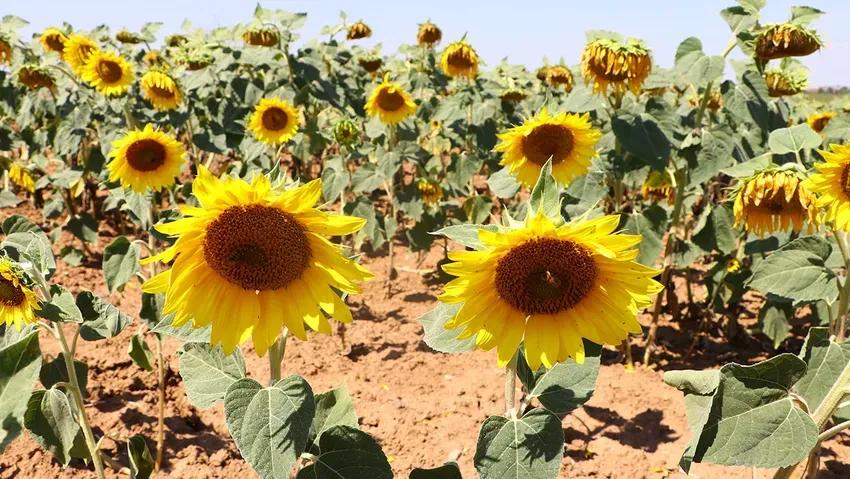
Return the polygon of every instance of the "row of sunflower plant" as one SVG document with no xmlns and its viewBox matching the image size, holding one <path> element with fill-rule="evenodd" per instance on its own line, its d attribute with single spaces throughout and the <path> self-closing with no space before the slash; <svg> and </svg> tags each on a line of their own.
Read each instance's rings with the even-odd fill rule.
<svg viewBox="0 0 850 479">
<path fill-rule="evenodd" d="M 182 32 L 157 41 L 158 24 L 146 24 L 140 32 L 51 28 L 28 42 L 16 33 L 26 22 L 5 16 L 0 27 L 0 149 L 6 171 L 2 207 L 30 201 L 45 220 L 39 226 L 20 214 L 5 218 L 0 293 L 5 330 L 0 345 L 2 392 L 36 389 L 31 396 L 2 394 L 3 447 L 24 429 L 63 464 L 82 458 L 103 477 L 105 467 L 123 467 L 101 447 L 106 440 L 127 445 L 131 477 L 146 477 L 159 467 L 163 456 L 164 340 L 180 339 L 180 370 L 191 403 L 205 409 L 223 401 L 227 427 L 246 461 L 263 478 L 313 477 L 393 477 L 389 462 L 376 441 L 357 427 L 357 415 L 344 387 L 316 395 L 304 378 L 280 375 L 288 338 L 329 333 L 353 320 L 345 299 L 373 277 L 357 256 L 388 250 L 387 295 L 392 295 L 395 244 L 424 253 L 437 245 L 447 254 L 440 271 L 451 277 L 436 309 L 421 318 L 427 345 L 438 351 L 496 350 L 498 364 L 506 369 L 505 413 L 488 417 L 482 426 L 473 463 L 481 477 L 557 477 L 564 453 L 560 418 L 589 400 L 595 386 L 602 344 L 620 346 L 628 367 L 632 367 L 631 336 L 645 334 L 635 315 L 649 307 L 642 364 L 651 362 L 664 301 L 674 318 L 681 313 L 673 285 L 684 283 L 694 336 L 688 356 L 710 335 L 759 335 L 776 348 L 786 341 L 796 311 L 809 310 L 813 324 L 800 355 L 784 354 L 754 366 L 727 365 L 714 371 L 668 373 L 664 380 L 684 391 L 693 438 L 682 458 L 683 470 L 698 462 L 781 469 L 776 477 L 787 477 L 807 455 L 809 474 L 817 473 L 819 444 L 848 426 L 842 415 L 850 368 L 844 340 L 850 289 L 837 272 L 848 267 L 847 148 L 839 145 L 850 133 L 847 116 L 796 96 L 804 90 L 807 70 L 797 59 L 820 50 L 823 40 L 808 26 L 823 13 L 811 7 L 794 7 L 787 23 L 761 23 L 761 0 L 742 0 L 720 13 L 732 31 L 726 50 L 713 56 L 693 36 L 680 43 L 670 70 L 657 66 L 646 43 L 604 31 L 590 31 L 578 68 L 548 61 L 536 72 L 504 62 L 487 71 L 466 36 L 438 51 L 443 32 L 429 21 L 419 26 L 415 41 L 391 56 L 356 46 L 373 32 L 363 21 L 327 26 L 318 38 L 292 49 L 307 15 L 257 8 L 252 22 L 206 32 L 185 22 Z M 110 294 L 142 282 L 142 323 L 127 348 L 132 360 L 158 377 L 160 414 L 154 455 L 143 436 L 95 435 L 85 409 L 87 365 L 75 359 L 76 343 L 115 338 L 133 319 L 89 291 L 74 294 L 54 282 L 54 250 L 65 230 L 75 239 L 58 251 L 68 266 L 91 264 L 101 231 L 118 236 L 103 249 L 102 268 Z M 747 332 L 737 324 L 743 296 L 749 290 L 765 297 L 757 329 Z M 270 358 L 268 386 L 249 376 L 240 345 L 250 340 L 258 355 Z M 37 327 L 58 342 L 63 354 L 44 363 Z M 460 477 L 456 464 L 412 471 L 411 477 Z M 729 53 L 738 48 L 748 59 L 732 62 L 735 80 L 723 80 Z M 705 300 L 696 300 L 698 284 L 705 284 Z"/>
</svg>

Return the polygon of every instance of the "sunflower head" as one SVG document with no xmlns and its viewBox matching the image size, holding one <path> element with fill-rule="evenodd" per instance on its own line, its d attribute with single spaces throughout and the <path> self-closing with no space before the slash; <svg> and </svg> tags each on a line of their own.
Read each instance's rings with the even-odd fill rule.
<svg viewBox="0 0 850 479">
<path fill-rule="evenodd" d="M 142 43 L 143 39 L 138 34 L 129 31 L 125 29 L 123 29 L 117 33 L 115 39 L 121 43 L 128 44 L 137 44 Z"/>
<path fill-rule="evenodd" d="M 553 175 L 556 181 L 562 184 L 569 184 L 576 178 L 586 173 L 591 163 L 591 159 L 598 155 L 594 147 L 602 136 L 600 131 L 592 127 L 589 114 L 584 115 L 561 113 L 551 117 L 544 108 L 539 114 L 497 136 L 502 142 L 495 146 L 495 151 L 505 153 L 499 165 L 510 167 L 510 174 L 517 176 L 520 182 L 530 187 L 535 184 L 543 167 L 551 158 Z"/>
<path fill-rule="evenodd" d="M 523 101 L 528 96 L 528 92 L 521 88 L 515 87 L 505 88 L 499 95 L 501 101 L 512 103 L 517 103 Z"/>
<path fill-rule="evenodd" d="M 420 178 L 417 183 L 417 187 L 426 206 L 433 206 L 438 204 L 443 197 L 443 191 L 439 184 L 431 180 L 424 178 Z"/>
<path fill-rule="evenodd" d="M 429 21 L 419 26 L 417 37 L 417 42 L 419 46 L 423 46 L 432 47 L 441 41 L 442 37 L 442 31 L 435 25 Z"/>
<path fill-rule="evenodd" d="M 644 198 L 656 203 L 662 201 L 666 201 L 672 206 L 675 201 L 675 191 L 670 174 L 666 171 L 652 171 L 648 176 L 641 189 L 641 193 Z"/>
<path fill-rule="evenodd" d="M 175 109 L 179 106 L 182 101 L 181 91 L 176 81 L 167 73 L 157 70 L 150 70 L 142 76 L 141 83 L 141 87 L 144 96 L 153 106 L 157 110 L 165 111 Z"/>
<path fill-rule="evenodd" d="M 82 78 L 102 94 L 106 96 L 118 96 L 126 93 L 135 80 L 134 68 L 125 58 L 114 53 L 97 51 L 90 56 L 83 69 Z"/>
<path fill-rule="evenodd" d="M 0 257 L 0 324 L 13 325 L 20 331 L 23 326 L 36 322 L 35 311 L 41 309 L 36 295 L 32 288 L 32 284 L 28 280 L 17 264 L 12 261 L 7 257 Z"/>
<path fill-rule="evenodd" d="M 806 121 L 809 126 L 817 133 L 821 134 L 831 119 L 835 117 L 837 113 L 833 111 L 826 112 L 813 114 L 808 117 Z"/>
<path fill-rule="evenodd" d="M 212 55 L 207 51 L 199 49 L 193 49 L 179 59 L 179 63 L 184 64 L 189 71 L 195 71 L 203 69 L 212 64 L 214 60 Z"/>
<path fill-rule="evenodd" d="M 160 66 L 167 69 L 167 65 L 162 57 L 159 51 L 155 50 L 151 50 L 144 54 L 143 60 L 148 66 L 153 67 Z"/>
<path fill-rule="evenodd" d="M 347 40 L 356 40 L 371 37 L 372 33 L 372 29 L 360 20 L 349 27 L 347 33 Z"/>
<path fill-rule="evenodd" d="M 35 193 L 35 182 L 30 172 L 24 167 L 14 162 L 9 169 L 8 176 L 12 183 L 30 193 Z"/>
<path fill-rule="evenodd" d="M 274 96 L 274 99 L 261 99 L 256 106 L 250 118 L 248 127 L 253 133 L 256 139 L 267 144 L 284 144 L 294 137 L 298 130 L 300 120 L 298 111 L 286 101 Z"/>
<path fill-rule="evenodd" d="M 473 79 L 477 76 L 479 68 L 479 59 L 475 50 L 464 40 L 461 40 L 453 43 L 444 49 L 441 58 L 441 67 L 446 76 L 450 78 L 461 77 L 465 77 L 469 79 Z"/>
<path fill-rule="evenodd" d="M 573 76 L 569 69 L 563 66 L 558 65 L 558 66 L 549 67 L 545 81 L 555 88 L 563 88 L 568 93 L 572 91 L 573 87 Z"/>
<path fill-rule="evenodd" d="M 733 258 L 728 260 L 725 268 L 728 274 L 734 274 L 740 271 L 742 266 L 740 260 L 736 258 Z"/>
<path fill-rule="evenodd" d="M 182 144 L 172 137 L 160 131 L 155 130 L 151 124 L 147 124 L 143 130 L 134 130 L 127 133 L 124 137 L 112 142 L 113 149 L 108 156 L 112 159 L 108 165 L 110 173 L 109 177 L 110 181 L 119 182 L 123 188 L 129 188 L 138 193 L 145 193 L 148 189 L 157 191 L 175 184 L 175 179 L 180 173 L 181 168 L 186 162 L 186 154 Z"/>
<path fill-rule="evenodd" d="M 0 64 L 5 64 L 10 65 L 12 61 L 13 54 L 9 40 L 0 33 Z"/>
<path fill-rule="evenodd" d="M 604 38 L 594 40 L 587 44 L 583 52 L 581 60 L 582 68 L 582 75 L 586 84 L 593 84 L 593 91 L 607 97 L 611 93 L 617 98 L 621 98 L 628 89 L 635 95 L 640 95 L 643 83 L 652 71 L 652 62 L 649 49 L 645 47 L 642 41 L 634 39 L 628 39 L 625 44 L 613 39 Z"/>
<path fill-rule="evenodd" d="M 774 97 L 793 96 L 805 90 L 808 80 L 808 76 L 806 70 L 802 69 L 790 70 L 773 68 L 775 69 L 769 69 L 764 72 L 764 77 L 767 84 L 770 97 Z"/>
<path fill-rule="evenodd" d="M 803 183 L 798 171 L 791 169 L 770 168 L 757 172 L 749 178 L 742 178 L 733 190 L 735 219 L 735 227 L 743 225 L 747 231 L 762 237 L 777 231 L 793 231 L 798 234 L 806 226 L 810 234 L 821 225 L 820 215 L 816 206 L 815 194 Z"/>
<path fill-rule="evenodd" d="M 825 210 L 824 221 L 834 223 L 835 228 L 850 231 L 850 217 L 847 213 L 850 209 L 850 145 L 829 144 L 829 150 L 818 150 L 825 162 L 815 163 L 816 172 L 812 174 L 800 185 L 810 191 L 818 195 L 816 206 Z"/>
<path fill-rule="evenodd" d="M 23 66 L 18 69 L 18 81 L 29 88 L 35 90 L 42 88 L 53 90 L 55 86 L 55 80 L 47 69 L 34 64 L 29 64 Z"/>
<path fill-rule="evenodd" d="M 165 39 L 165 44 L 169 47 L 177 47 L 181 46 L 187 42 L 188 42 L 188 38 L 182 35 L 177 34 L 168 35 Z"/>
<path fill-rule="evenodd" d="M 388 72 L 384 77 L 383 82 L 373 90 L 365 106 L 366 111 L 369 116 L 378 116 L 381 122 L 392 125 L 398 124 L 406 119 L 416 111 L 417 106 L 408 93 L 403 90 L 401 86 L 390 82 Z"/>
<path fill-rule="evenodd" d="M 541 81 L 546 81 L 548 74 L 549 71 L 551 67 L 547 65 L 544 65 L 537 70 L 535 74 L 536 78 Z"/>
<path fill-rule="evenodd" d="M 790 23 L 768 25 L 755 39 L 754 56 L 761 61 L 791 57 L 807 56 L 822 48 L 822 42 L 817 33 L 802 26 Z"/>
<path fill-rule="evenodd" d="M 60 55 L 64 55 L 64 47 L 69 38 L 61 30 L 52 27 L 44 30 L 39 39 L 40 42 L 45 50 L 59 53 Z"/>
<path fill-rule="evenodd" d="M 715 89 L 712 91 L 706 106 L 707 109 L 715 113 L 716 113 L 722 108 L 724 104 L 723 99 L 721 95 L 719 90 Z M 698 95 L 689 96 L 688 101 L 692 108 L 697 108 L 700 106 L 702 99 L 702 94 Z"/>
<path fill-rule="evenodd" d="M 381 57 L 373 53 L 369 53 L 358 58 L 358 64 L 365 70 L 372 75 L 376 75 L 381 67 L 383 63 L 383 61 Z"/>
<path fill-rule="evenodd" d="M 97 45 L 92 39 L 80 35 L 72 34 L 65 43 L 63 58 L 69 65 L 72 71 L 79 76 L 83 76 L 83 71 L 86 64 L 91 56 L 99 51 Z"/>
<path fill-rule="evenodd" d="M 359 142 L 361 133 L 359 128 L 355 122 L 346 118 L 340 120 L 335 124 L 333 132 L 334 132 L 334 139 L 341 145 L 353 145 Z"/>
<path fill-rule="evenodd" d="M 440 300 L 445 303 L 462 305 L 455 316 L 444 324 L 447 329 L 463 328 L 457 339 L 475 338 L 476 348 L 484 350 L 497 349 L 498 364 L 502 367 L 509 362 L 523 341 L 526 360 L 533 371 L 542 364 L 551 367 L 570 358 L 580 363 L 584 360 L 583 338 L 598 344 L 619 344 L 631 334 L 642 330 L 635 317 L 639 309 L 652 304 L 650 296 L 660 291 L 663 287 L 653 279 L 660 272 L 635 262 L 638 252 L 635 248 L 641 241 L 641 235 L 613 234 L 619 223 L 619 215 L 605 216 L 584 222 L 574 221 L 558 227 L 542 211 L 536 214 L 530 211 L 524 223 L 514 229 L 503 227 L 498 231 L 479 230 L 479 238 L 484 245 L 480 251 L 455 251 L 448 254 L 451 263 L 443 266 L 444 272 L 457 277 L 446 285 Z"/>
<path fill-rule="evenodd" d="M 230 176 L 220 181 L 201 165 L 192 187 L 201 207 L 182 207 L 183 219 L 155 226 L 160 232 L 178 238 L 174 246 L 142 262 L 174 262 L 172 268 L 148 280 L 143 287 L 146 292 L 167 294 L 163 312 L 176 314 L 172 324 L 179 326 L 190 322 L 195 329 L 212 325 L 211 344 L 221 343 L 225 354 L 230 354 L 238 344 L 252 338 L 258 354 L 262 356 L 277 339 L 284 325 L 298 339 L 307 340 L 305 324 L 316 332 L 328 334 L 332 332 L 328 316 L 347 323 L 353 320 L 346 303 L 335 291 L 354 294 L 362 291 L 356 283 L 374 277 L 367 270 L 342 254 L 342 248 L 328 241 L 323 235 L 338 236 L 354 233 L 363 227 L 366 220 L 326 213 L 313 208 L 323 193 L 321 179 L 282 192 L 275 190 L 265 176 L 257 175 L 250 184 Z"/>
<path fill-rule="evenodd" d="M 278 46 L 280 37 L 278 30 L 273 28 L 263 27 L 254 27 L 245 31 L 242 36 L 243 40 L 246 44 L 256 46 L 271 47 Z"/>
<path fill-rule="evenodd" d="M 442 126 L 442 121 L 436 119 L 432 119 L 431 121 L 430 119 L 429 125 L 432 131 L 434 131 L 439 130 Z"/>
</svg>

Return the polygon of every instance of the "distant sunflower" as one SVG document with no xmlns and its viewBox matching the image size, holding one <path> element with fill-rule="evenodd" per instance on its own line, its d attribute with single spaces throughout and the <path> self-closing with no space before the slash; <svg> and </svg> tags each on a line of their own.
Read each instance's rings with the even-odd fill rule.
<svg viewBox="0 0 850 479">
<path fill-rule="evenodd" d="M 432 119 L 429 123 L 430 129 L 433 131 L 439 130 L 442 126 L 442 122 L 440 120 Z"/>
<path fill-rule="evenodd" d="M 775 97 L 792 96 L 800 93 L 805 90 L 808 79 L 805 70 L 800 69 L 796 70 L 773 69 L 769 69 L 764 72 L 764 77 L 768 87 L 769 97 Z"/>
<path fill-rule="evenodd" d="M 54 79 L 48 70 L 37 65 L 24 65 L 18 69 L 18 81 L 29 88 L 35 90 L 42 88 L 46 88 L 52 91 L 55 86 L 55 82 Z"/>
<path fill-rule="evenodd" d="M 821 48 L 822 42 L 816 32 L 791 23 L 769 25 L 755 38 L 755 58 L 764 61 L 789 57 L 807 56 Z"/>
<path fill-rule="evenodd" d="M 563 66 L 553 66 L 548 69 L 545 81 L 555 88 L 563 88 L 568 93 L 572 91 L 573 87 L 573 76 L 569 69 Z"/>
<path fill-rule="evenodd" d="M 334 139 L 341 145 L 352 145 L 359 142 L 361 133 L 359 128 L 355 122 L 349 119 L 343 119 L 338 121 L 334 127 Z"/>
<path fill-rule="evenodd" d="M 5 64 L 10 65 L 12 60 L 13 54 L 9 40 L 0 34 L 0 64 Z"/>
<path fill-rule="evenodd" d="M 150 70 L 143 75 L 140 83 L 144 98 L 151 102 L 155 109 L 165 111 L 175 109 L 179 106 L 182 101 L 182 96 L 179 86 L 176 82 L 169 74 L 155 70 Z"/>
<path fill-rule="evenodd" d="M 116 40 L 122 43 L 127 44 L 137 44 L 142 43 L 143 39 L 138 34 L 131 32 L 127 30 L 120 30 L 116 35 Z"/>
<path fill-rule="evenodd" d="M 106 96 L 118 96 L 126 93 L 135 80 L 134 69 L 132 65 L 121 56 L 111 53 L 98 51 L 92 54 L 83 68 L 82 78 L 102 94 Z"/>
<path fill-rule="evenodd" d="M 726 269 L 727 273 L 731 274 L 735 274 L 741 270 L 741 264 L 740 260 L 736 258 L 731 258 L 733 259 L 728 260 L 726 265 Z"/>
<path fill-rule="evenodd" d="M 667 201 L 670 206 L 674 204 L 676 195 L 670 174 L 666 171 L 652 171 L 648 176 L 642 187 L 641 193 L 644 198 L 651 200 L 654 204 L 663 201 Z"/>
<path fill-rule="evenodd" d="M 35 182 L 32 176 L 28 170 L 15 163 L 13 163 L 9 170 L 8 176 L 12 183 L 25 190 L 30 193 L 35 193 Z"/>
<path fill-rule="evenodd" d="M 378 116 L 381 122 L 392 125 L 398 124 L 410 116 L 416 111 L 417 107 L 416 103 L 411 99 L 410 95 L 403 90 L 402 87 L 389 81 L 389 72 L 384 77 L 383 82 L 373 90 L 365 106 L 366 113 L 370 116 Z"/>
<path fill-rule="evenodd" d="M 798 234 L 807 224 L 807 230 L 810 234 L 820 226 L 820 220 L 815 195 L 801 180 L 796 172 L 789 170 L 768 169 L 757 172 L 753 176 L 744 179 L 733 189 L 735 222 L 735 227 L 743 225 L 747 231 L 762 237 L 777 231 L 792 231 Z"/>
<path fill-rule="evenodd" d="M 96 43 L 90 38 L 74 34 L 72 34 L 65 43 L 63 59 L 67 62 L 74 73 L 79 76 L 83 76 L 84 67 L 91 56 L 100 51 Z"/>
<path fill-rule="evenodd" d="M 64 56 L 64 51 L 65 45 L 69 38 L 60 30 L 52 27 L 44 30 L 39 39 L 45 50 L 59 53 L 61 57 Z"/>
<path fill-rule="evenodd" d="M 517 103 L 523 101 L 528 96 L 528 92 L 520 88 L 514 87 L 510 87 L 512 88 L 507 88 L 501 92 L 499 96 L 501 101 L 512 103 Z"/>
<path fill-rule="evenodd" d="M 630 39 L 624 45 L 612 39 L 597 39 L 587 44 L 583 52 L 581 60 L 582 66 L 582 75 L 586 84 L 593 83 L 593 93 L 600 93 L 607 98 L 609 94 L 609 87 L 615 98 L 621 98 L 627 90 L 638 96 L 641 92 L 643 83 L 652 71 L 652 62 L 649 51 L 640 40 Z"/>
<path fill-rule="evenodd" d="M 850 231 L 850 145 L 829 144 L 829 151 L 822 150 L 818 151 L 826 162 L 815 163 L 816 173 L 811 174 L 801 185 L 818 196 L 815 206 L 825 209 L 824 222 L 834 222 L 835 228 Z"/>
<path fill-rule="evenodd" d="M 151 67 L 158 66 L 167 66 L 159 51 L 155 50 L 150 50 L 144 55 L 143 59 L 146 64 Z"/>
<path fill-rule="evenodd" d="M 36 294 L 27 283 L 21 270 L 8 257 L 0 257 L 0 323 L 9 326 L 14 325 L 19 332 L 23 326 L 37 322 L 34 311 L 41 310 Z"/>
<path fill-rule="evenodd" d="M 708 100 L 706 107 L 709 110 L 716 113 L 723 107 L 724 103 L 720 91 L 715 89 L 711 93 Z M 689 103 L 692 108 L 698 108 L 701 103 L 703 98 L 702 94 L 692 96 L 688 98 Z"/>
<path fill-rule="evenodd" d="M 368 54 L 358 58 L 358 64 L 368 72 L 374 76 L 378 73 L 383 63 L 381 57 L 375 54 Z"/>
<path fill-rule="evenodd" d="M 831 111 L 827 111 L 829 112 L 818 113 L 810 115 L 806 120 L 808 125 L 817 133 L 821 134 L 826 127 L 830 120 L 835 117 L 838 113 Z"/>
<path fill-rule="evenodd" d="M 188 42 L 188 38 L 182 35 L 177 34 L 173 34 L 166 37 L 165 42 L 168 47 L 177 47 L 181 46 L 187 42 Z"/>
<path fill-rule="evenodd" d="M 256 176 L 251 184 L 231 177 L 219 180 L 201 165 L 192 189 L 201 207 L 180 206 L 185 219 L 155 226 L 162 233 L 177 237 L 176 243 L 158 255 L 142 261 L 174 261 L 171 268 L 147 281 L 142 288 L 148 293 L 167 293 L 163 314 L 175 314 L 173 325 L 178 327 L 190 322 L 195 329 L 212 325 L 210 344 L 221 344 L 226 355 L 232 353 L 236 346 L 251 337 L 258 355 L 262 356 L 277 339 L 284 324 L 298 339 L 307 340 L 304 323 L 321 334 L 331 334 L 332 330 L 325 314 L 345 323 L 353 321 L 348 307 L 334 290 L 350 293 L 360 293 L 361 289 L 355 282 L 369 279 L 374 276 L 360 265 L 344 256 L 340 247 L 325 239 L 322 235 L 341 236 L 357 232 L 365 223 L 364 219 L 326 213 L 313 208 L 322 195 L 322 183 L 320 179 L 282 193 L 273 191 L 269 180 L 263 175 Z"/>
<path fill-rule="evenodd" d="M 546 81 L 548 73 L 551 67 L 547 65 L 544 65 L 537 70 L 535 74 L 536 78 L 541 81 Z"/>
<path fill-rule="evenodd" d="M 477 76 L 479 67 L 479 59 L 475 50 L 463 40 L 450 44 L 444 50 L 441 57 L 441 67 L 446 76 L 450 78 L 461 77 L 465 77 L 469 79 L 473 79 Z"/>
<path fill-rule="evenodd" d="M 143 130 L 133 130 L 120 139 L 112 142 L 113 149 L 109 156 L 113 160 L 108 164 L 110 181 L 120 182 L 121 186 L 125 188 L 131 188 L 138 193 L 144 193 L 149 189 L 157 191 L 175 184 L 175 178 L 180 175 L 181 168 L 186 162 L 186 155 L 183 145 L 172 137 L 160 131 L 154 130 L 152 124 L 147 124 Z"/>
<path fill-rule="evenodd" d="M 347 40 L 355 40 L 364 38 L 371 37 L 372 33 L 371 28 L 361 21 L 359 21 L 349 26 L 347 34 Z"/>
<path fill-rule="evenodd" d="M 267 144 L 279 144 L 286 143 L 294 137 L 298 130 L 300 120 L 298 110 L 287 102 L 277 97 L 271 99 L 262 99 L 255 107 L 248 124 L 248 129 L 252 131 L 256 139 Z"/>
<path fill-rule="evenodd" d="M 245 43 L 254 46 L 258 46 L 271 47 L 278 46 L 280 37 L 277 29 L 271 28 L 262 27 L 258 28 L 252 28 L 245 31 L 242 36 Z"/>
<path fill-rule="evenodd" d="M 417 183 L 417 188 L 419 191 L 426 206 L 432 206 L 438 204 L 443 197 L 443 191 L 439 184 L 433 181 L 421 177 Z"/>
<path fill-rule="evenodd" d="M 495 146 L 495 151 L 505 153 L 499 165 L 510 167 L 510 173 L 517 176 L 519 181 L 529 187 L 535 184 L 545 163 L 551 158 L 553 176 L 560 184 L 569 184 L 576 178 L 586 173 L 591 163 L 591 158 L 598 156 L 594 147 L 602 136 L 601 132 L 592 127 L 589 114 L 580 115 L 576 114 L 561 113 L 555 116 L 550 116 L 545 108 L 539 114 L 497 136 L 502 142 Z"/>
<path fill-rule="evenodd" d="M 442 31 L 435 25 L 429 21 L 420 25 L 417 36 L 417 42 L 419 46 L 423 46 L 432 47 L 441 41 L 442 37 Z"/>
<path fill-rule="evenodd" d="M 612 234 L 619 224 L 619 215 L 604 216 L 585 222 L 576 221 L 557 227 L 541 212 L 537 214 L 529 213 L 523 227 L 494 232 L 480 228 L 479 237 L 486 249 L 479 251 L 458 251 L 447 253 L 453 262 L 442 267 L 445 272 L 458 277 L 446 285 L 440 301 L 450 304 L 463 303 L 458 313 L 444 325 L 449 329 L 464 328 L 457 339 L 476 337 L 475 347 L 484 350 L 497 349 L 498 365 L 503 367 L 510 361 L 523 341 L 526 360 L 531 369 L 536 371 L 542 364 L 549 368 L 570 358 L 581 364 L 585 357 L 583 337 L 597 344 L 619 344 L 631 334 L 641 333 L 641 326 L 635 317 L 639 310 L 652 304 L 650 296 L 662 290 L 662 285 L 652 278 L 661 272 L 634 262 L 639 250 L 632 248 L 641 242 L 641 235 Z"/>
</svg>

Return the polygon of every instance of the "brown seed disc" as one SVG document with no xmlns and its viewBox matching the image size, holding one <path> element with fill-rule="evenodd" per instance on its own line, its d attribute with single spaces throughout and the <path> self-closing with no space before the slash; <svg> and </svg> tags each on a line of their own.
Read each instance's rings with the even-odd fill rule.
<svg viewBox="0 0 850 479">
<path fill-rule="evenodd" d="M 165 147 L 157 141 L 152 139 L 143 139 L 134 142 L 128 147 L 126 155 L 128 162 L 132 168 L 138 171 L 152 171 L 157 169 L 165 162 L 167 155 Z"/>
<path fill-rule="evenodd" d="M 534 128 L 530 134 L 522 138 L 522 151 L 524 156 L 530 161 L 538 165 L 544 165 L 551 156 L 553 165 L 559 163 L 568 157 L 573 147 L 573 135 L 567 127 L 556 124 L 544 124 Z"/>
</svg>

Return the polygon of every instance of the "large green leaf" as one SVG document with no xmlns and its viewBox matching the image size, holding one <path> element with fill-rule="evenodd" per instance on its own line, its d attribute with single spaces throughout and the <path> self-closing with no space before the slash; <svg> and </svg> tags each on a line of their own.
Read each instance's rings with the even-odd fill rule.
<svg viewBox="0 0 850 479">
<path fill-rule="evenodd" d="M 558 185 L 552 174 L 552 161 L 550 158 L 542 168 L 537 181 L 531 192 L 529 202 L 531 210 L 534 215 L 541 211 L 551 220 L 557 225 L 563 223 L 563 219 L 560 213 L 560 194 Z"/>
<path fill-rule="evenodd" d="M 137 333 L 132 336 L 128 349 L 128 354 L 133 362 L 145 371 L 152 371 L 155 359 L 153 354 L 144 338 L 140 333 Z"/>
<path fill-rule="evenodd" d="M 132 322 L 132 318 L 119 310 L 108 302 L 88 291 L 82 291 L 77 295 L 76 304 L 82 315 L 83 321 L 80 331 L 80 337 L 87 341 L 94 341 L 115 337 Z"/>
<path fill-rule="evenodd" d="M 424 335 L 423 339 L 430 348 L 443 353 L 455 353 L 468 351 L 474 348 L 475 336 L 462 340 L 457 339 L 458 335 L 463 331 L 463 328 L 453 329 L 448 329 L 444 327 L 445 323 L 455 315 L 460 308 L 460 305 L 454 305 L 439 303 L 433 310 L 416 319 L 423 327 L 424 331 Z"/>
<path fill-rule="evenodd" d="M 834 272 L 824 265 L 831 249 L 826 241 L 818 237 L 806 237 L 795 240 L 779 249 L 757 264 L 753 269 L 753 274 L 749 281 L 749 286 L 762 292 L 800 301 L 811 301 L 830 296 L 836 289 L 836 280 Z"/>
<path fill-rule="evenodd" d="M 358 428 L 358 417 L 355 410 L 354 404 L 349 395 L 346 385 L 343 385 L 335 389 L 315 395 L 316 411 L 311 427 L 310 434 L 310 440 L 313 442 L 325 431 L 332 427 L 340 425 L 354 428 Z"/>
<path fill-rule="evenodd" d="M 60 382 L 70 383 L 70 380 L 63 353 L 59 353 L 54 359 L 44 364 L 41 369 L 39 375 L 39 379 L 44 387 L 48 389 Z M 89 369 L 88 364 L 75 358 L 74 363 L 75 376 L 76 375 L 81 392 L 84 398 L 88 396 L 87 388 L 88 372 Z"/>
<path fill-rule="evenodd" d="M 434 235 L 441 235 L 466 247 L 482 251 L 485 247 L 484 243 L 480 241 L 478 231 L 484 229 L 493 232 L 499 231 L 499 225 L 483 225 L 466 224 L 462 225 L 454 225 L 445 227 L 432 233 Z"/>
<path fill-rule="evenodd" d="M 642 114 L 629 119 L 615 116 L 612 120 L 612 128 L 614 133 L 628 152 L 637 157 L 653 168 L 660 171 L 665 167 L 670 155 L 670 141 L 661 129 L 656 120 L 646 114 Z"/>
<path fill-rule="evenodd" d="M 37 382 L 42 360 L 37 331 L 34 331 L 22 339 L 0 350 L 0 451 L 4 450 L 7 445 L 20 434 L 24 414 L 26 410 L 30 392 Z"/>
<path fill-rule="evenodd" d="M 493 193 L 500 198 L 513 198 L 520 190 L 522 186 L 515 177 L 510 174 L 510 168 L 502 168 L 489 176 L 487 183 Z"/>
<path fill-rule="evenodd" d="M 50 290 L 51 298 L 49 302 L 42 303 L 42 309 L 36 312 L 40 317 L 56 322 L 60 322 L 83 323 L 83 318 L 79 309 L 76 305 L 73 295 L 63 286 L 54 284 L 50 286 Z"/>
<path fill-rule="evenodd" d="M 581 364 L 576 363 L 573 359 L 569 359 L 565 362 L 556 364 L 553 368 L 549 369 L 542 367 L 537 371 L 532 372 L 526 362 L 523 348 L 520 349 L 520 357 L 518 361 L 518 376 L 528 391 L 529 398 L 537 398 L 544 407 L 555 414 L 565 414 L 581 406 L 589 400 L 594 392 L 600 366 L 601 347 L 584 339 L 585 355 L 585 361 Z"/>
<path fill-rule="evenodd" d="M 228 356 L 224 354 L 220 344 L 213 348 L 207 343 L 186 343 L 178 350 L 180 374 L 185 383 L 188 398 L 194 406 L 204 410 L 223 400 L 228 389 L 234 382 L 246 377 L 246 368 L 243 356 L 240 349 L 236 348 L 232 354 Z"/>
<path fill-rule="evenodd" d="M 783 128 L 775 130 L 770 133 L 768 142 L 770 150 L 776 154 L 794 153 L 809 148 L 816 148 L 821 145 L 822 139 L 819 134 L 810 128 L 807 124 L 803 123 L 789 128 Z"/>
<path fill-rule="evenodd" d="M 696 156 L 696 164 L 692 166 L 690 173 L 690 184 L 701 184 L 707 182 L 716 176 L 719 171 L 730 166 L 734 163 L 734 159 L 732 155 L 734 144 L 734 140 L 731 134 L 727 130 L 721 129 L 717 129 L 710 131 L 704 131 L 701 139 L 700 148 Z"/>
<path fill-rule="evenodd" d="M 322 433 L 319 439 L 318 450 L 315 461 L 302 469 L 297 475 L 297 479 L 392 479 L 393 475 L 391 467 L 379 444 L 370 436 L 366 433 L 350 426 L 339 425 L 333 427 Z"/>
<path fill-rule="evenodd" d="M 152 474 L 154 470 L 154 462 L 146 442 L 144 436 L 137 434 L 127 439 L 127 449 L 130 466 L 130 475 L 131 479 L 148 479 Z"/>
<path fill-rule="evenodd" d="M 110 294 L 121 288 L 134 277 L 136 273 L 140 270 L 139 261 L 141 251 L 139 245 L 131 242 L 124 236 L 119 236 L 109 245 L 105 248 L 102 267 Z"/>
<path fill-rule="evenodd" d="M 817 409 L 850 360 L 850 342 L 835 343 L 830 337 L 829 329 L 825 327 L 811 327 L 799 356 L 808 366 L 806 375 L 797 382 L 795 389 L 805 400 L 810 410 L 813 411 Z"/>
<path fill-rule="evenodd" d="M 482 479 L 555 479 L 559 472 L 564 450 L 564 438 L 561 422 L 553 413 L 545 409 L 534 409 L 521 418 L 512 419 L 501 416 L 491 416 L 486 419 L 480 431 L 474 459 L 475 467 Z"/>
<path fill-rule="evenodd" d="M 30 397 L 24 419 L 24 423 L 32 438 L 42 447 L 53 454 L 60 463 L 67 466 L 72 457 L 70 453 L 76 437 L 81 430 L 79 424 L 75 421 L 71 406 L 65 393 L 55 388 L 34 391 Z"/>
<path fill-rule="evenodd" d="M 661 253 L 663 249 L 662 239 L 663 237 L 654 227 L 650 220 L 644 214 L 633 214 L 628 217 L 624 230 L 630 234 L 638 234 L 643 236 L 642 240 L 638 247 L 640 251 L 637 261 L 648 266 L 653 266 Z"/>
</svg>

